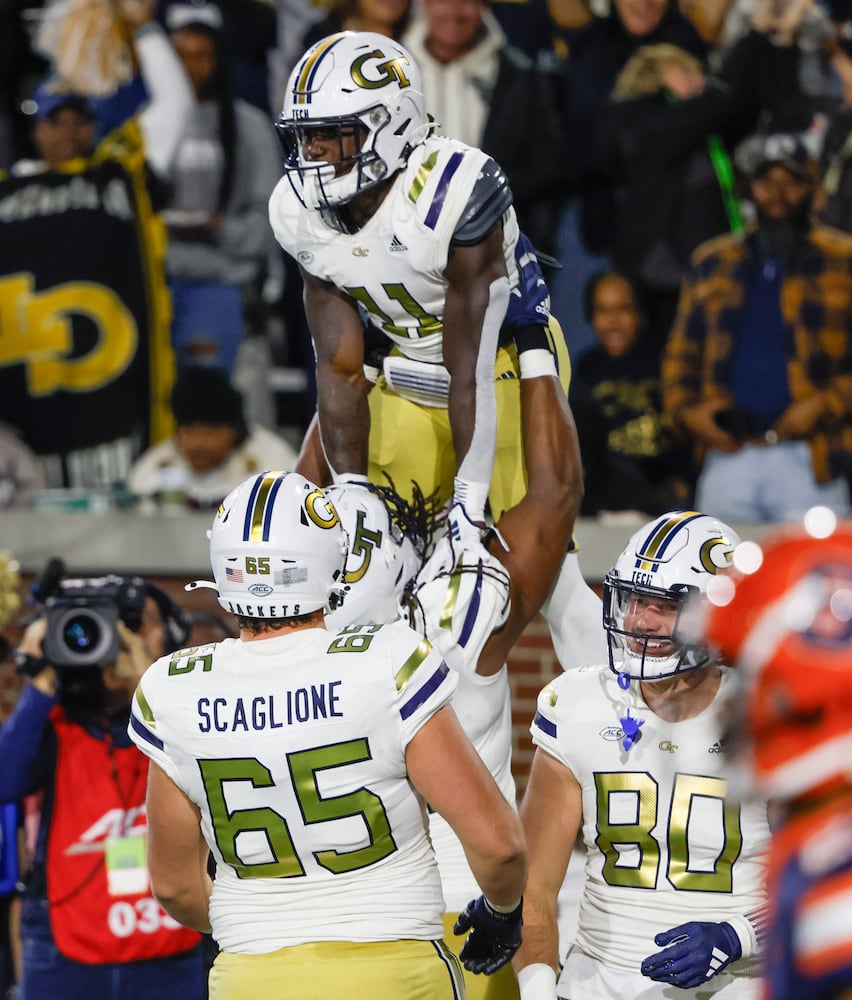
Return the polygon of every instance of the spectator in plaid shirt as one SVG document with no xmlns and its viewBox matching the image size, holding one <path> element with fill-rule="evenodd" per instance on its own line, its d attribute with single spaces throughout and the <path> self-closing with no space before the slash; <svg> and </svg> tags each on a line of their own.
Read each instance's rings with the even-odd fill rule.
<svg viewBox="0 0 852 1000">
<path fill-rule="evenodd" d="M 766 522 L 798 519 L 811 506 L 823 504 L 842 516 L 849 512 L 849 475 L 852 457 L 852 237 L 811 222 L 810 209 L 817 182 L 815 164 L 799 138 L 778 134 L 764 138 L 749 180 L 757 224 L 744 235 L 728 235 L 708 241 L 695 251 L 692 272 L 684 283 L 676 319 L 664 355 L 662 371 L 664 409 L 691 436 L 702 464 L 696 488 L 695 507 L 730 522 Z"/>
</svg>

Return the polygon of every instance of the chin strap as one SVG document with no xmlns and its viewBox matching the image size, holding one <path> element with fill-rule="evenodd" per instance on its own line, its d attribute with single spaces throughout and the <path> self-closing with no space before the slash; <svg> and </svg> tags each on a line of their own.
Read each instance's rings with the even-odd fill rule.
<svg viewBox="0 0 852 1000">
<path fill-rule="evenodd" d="M 630 708 L 628 703 L 625 716 L 619 719 L 624 734 L 622 738 L 622 745 L 625 752 L 629 752 L 632 747 L 641 737 L 640 729 L 644 724 L 645 720 L 638 720 L 632 717 L 630 713 Z M 622 672 L 618 674 L 618 684 L 621 689 L 626 692 L 630 689 L 631 677 L 626 673 Z"/>
</svg>

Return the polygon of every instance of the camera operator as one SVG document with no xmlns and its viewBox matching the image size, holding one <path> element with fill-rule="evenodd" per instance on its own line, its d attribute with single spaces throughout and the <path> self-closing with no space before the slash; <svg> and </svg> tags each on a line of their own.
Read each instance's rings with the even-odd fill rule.
<svg viewBox="0 0 852 1000">
<path fill-rule="evenodd" d="M 148 762 L 127 737 L 131 698 L 140 677 L 154 659 L 187 644 L 191 620 L 163 591 L 137 577 L 110 576 L 95 580 L 65 580 L 62 562 L 53 559 L 32 593 L 45 610 L 26 629 L 16 654 L 19 670 L 30 678 L 13 713 L 0 732 L 0 803 L 16 801 L 34 793 L 43 792 L 38 829 L 23 893 L 21 934 L 24 955 L 20 1000 L 141 1000 L 145 997 L 203 1000 L 206 995 L 206 971 L 200 935 L 181 927 L 165 914 L 152 895 L 147 877 L 145 800 Z"/>
</svg>

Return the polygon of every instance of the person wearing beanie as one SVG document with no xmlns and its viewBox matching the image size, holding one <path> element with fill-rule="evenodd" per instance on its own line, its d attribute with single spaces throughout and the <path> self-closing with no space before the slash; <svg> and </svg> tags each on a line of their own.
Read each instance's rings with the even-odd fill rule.
<svg viewBox="0 0 852 1000">
<path fill-rule="evenodd" d="M 242 397 L 222 369 L 200 366 L 188 366 L 179 370 L 171 397 L 171 404 L 177 427 L 175 435 L 145 451 L 131 468 L 127 484 L 131 492 L 141 497 L 149 497 L 161 503 L 200 509 L 214 509 L 228 493 L 252 473 L 269 469 L 288 470 L 294 469 L 297 457 L 293 448 L 275 433 L 258 425 L 248 425 L 244 417 Z"/>
</svg>

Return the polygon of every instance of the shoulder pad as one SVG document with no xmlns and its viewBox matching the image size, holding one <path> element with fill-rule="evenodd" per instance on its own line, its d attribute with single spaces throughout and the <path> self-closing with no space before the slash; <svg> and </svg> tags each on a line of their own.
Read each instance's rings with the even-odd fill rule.
<svg viewBox="0 0 852 1000">
<path fill-rule="evenodd" d="M 452 238 L 452 244 L 460 246 L 470 246 L 480 242 L 501 219 L 512 203 L 513 199 L 507 178 L 501 167 L 491 158 L 484 163 Z"/>
</svg>

